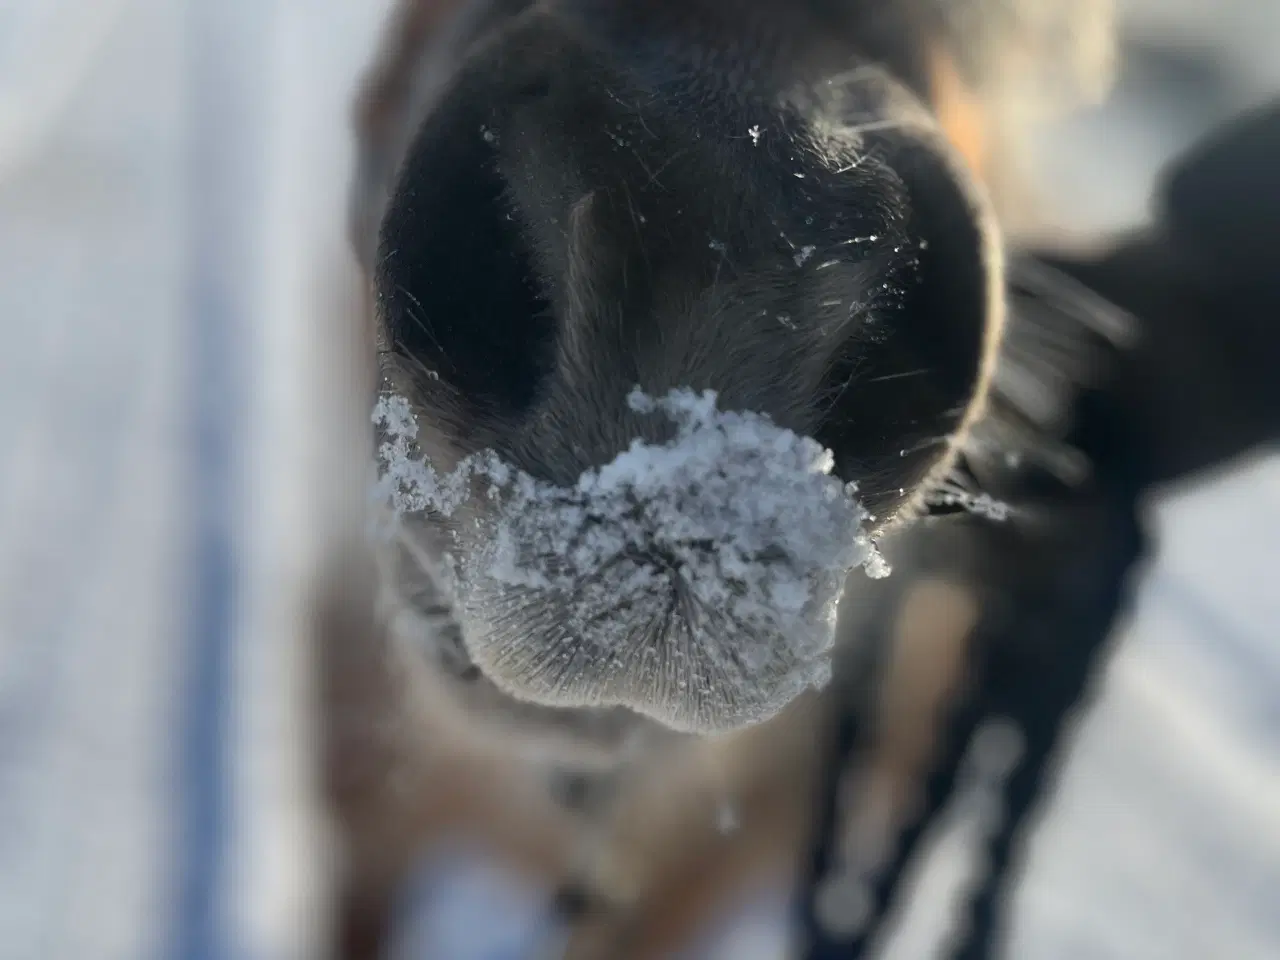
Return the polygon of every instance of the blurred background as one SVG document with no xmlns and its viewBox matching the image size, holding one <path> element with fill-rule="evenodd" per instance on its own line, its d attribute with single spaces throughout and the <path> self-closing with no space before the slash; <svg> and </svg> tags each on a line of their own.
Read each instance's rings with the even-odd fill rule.
<svg viewBox="0 0 1280 960">
<path fill-rule="evenodd" d="M 307 795 L 300 653 L 302 590 L 328 493 L 317 478 L 327 451 L 298 409 L 298 397 L 337 368 L 315 346 L 317 317 L 340 295 L 350 96 L 385 12 L 385 0 L 8 0 L 0 5 L 0 958 L 310 957 L 324 896 L 320 833 Z M 1280 599 L 1275 587 L 1280 531 L 1280 465 L 1271 457 L 1174 492 L 1153 506 L 1162 554 L 1147 575 L 1138 611 L 1065 771 L 1018 899 L 1010 957 L 1263 960 L 1280 956 Z M 1120 230 L 1144 219 L 1152 179 L 1164 161 L 1226 115 L 1280 93 L 1280 0 L 1123 0 L 1123 71 L 1112 99 L 1051 131 L 1038 146 L 1040 180 L 1058 222 L 1080 232 Z M 956 879 L 966 825 L 958 824 L 893 945 L 894 960 L 928 957 L 947 918 L 945 892 Z M 315 283 L 315 263 L 333 263 L 332 287 Z"/>
</svg>

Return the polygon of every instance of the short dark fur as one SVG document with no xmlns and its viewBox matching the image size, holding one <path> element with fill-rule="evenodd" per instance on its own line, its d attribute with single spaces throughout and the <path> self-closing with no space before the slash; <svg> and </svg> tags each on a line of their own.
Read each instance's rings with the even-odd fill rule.
<svg viewBox="0 0 1280 960">
<path fill-rule="evenodd" d="M 564 482 L 615 454 L 644 427 L 623 405 L 624 386 L 716 388 L 729 406 L 756 409 L 832 445 L 841 472 L 864 485 L 864 496 L 887 518 L 902 506 L 941 455 L 926 445 L 957 430 L 979 386 L 989 325 L 998 319 L 987 292 L 991 271 L 977 205 L 925 112 L 890 71 L 801 22 L 804 12 L 748 3 L 742 21 L 706 22 L 719 6 L 563 3 L 534 8 L 505 24 L 474 51 L 417 133 L 385 219 L 376 276 L 380 313 L 396 371 L 412 384 L 412 397 L 441 424 L 433 453 L 442 463 L 490 445 L 538 477 Z M 724 81 L 747 50 L 754 58 L 736 85 Z"/>
<path fill-rule="evenodd" d="M 491 447 L 537 476 L 565 482 L 651 429 L 621 407 L 625 387 L 714 386 L 728 405 L 757 409 L 832 446 L 840 473 L 857 481 L 882 525 L 915 512 L 925 489 L 948 469 L 953 448 L 979 410 L 1002 317 L 998 241 L 981 195 L 929 110 L 932 57 L 939 45 L 957 50 L 955 26 L 932 2 L 775 4 L 763 1 L 652 3 L 408 0 L 389 38 L 360 110 L 360 168 L 352 205 L 353 244 L 376 286 L 378 329 L 389 377 L 423 412 L 424 449 L 444 469 L 475 448 Z M 490 684 L 463 656 L 455 666 L 469 699 L 490 702 Z"/>
<path fill-rule="evenodd" d="M 978 414 L 1002 311 L 1002 266 L 981 193 L 931 120 L 929 62 L 936 47 L 960 47 L 951 14 L 963 5 L 982 22 L 1008 5 L 984 0 L 897 2 L 525 2 L 477 2 L 410 37 L 361 115 L 362 166 L 353 209 L 354 245 L 375 282 L 387 375 L 424 413 L 426 450 L 442 467 L 487 446 L 538 476 L 563 482 L 650 430 L 620 405 L 626 387 L 715 386 L 731 405 L 758 409 L 833 446 L 841 473 L 860 482 L 883 521 L 910 513 Z M 1231 371 L 1231 351 L 1269 370 L 1276 353 L 1256 338 L 1259 316 L 1274 316 L 1275 287 L 1233 271 L 1239 257 L 1197 273 L 1186 266 L 1209 263 L 1195 238 L 1226 229 L 1192 203 L 1210 162 L 1175 178 L 1172 222 L 1093 263 L 1054 261 L 1156 326 L 1173 317 L 1157 339 L 1116 355 L 1122 373 L 1107 390 L 1067 400 L 1078 420 L 1069 439 L 1095 467 L 1082 486 L 1056 477 L 1005 477 L 1009 499 L 1033 507 L 1031 524 L 1002 529 L 968 519 L 913 531 L 911 543 L 943 544 L 948 526 L 962 547 L 932 564 L 980 591 L 985 615 L 974 643 L 975 694 L 960 704 L 926 804 L 877 890 L 877 908 L 885 911 L 913 846 L 947 796 L 968 732 L 987 712 L 1012 716 L 1028 736 L 1029 754 L 1012 783 L 1006 828 L 993 840 L 995 874 L 979 893 L 964 957 L 987 956 L 995 942 L 995 896 L 1010 880 L 1011 840 L 1033 810 L 1051 758 L 1125 601 L 1128 572 L 1143 552 L 1135 498 L 1149 487 L 1276 437 L 1274 377 L 1201 376 L 1200 357 Z M 842 728 L 829 762 L 834 783 L 857 747 L 866 691 L 830 697 Z M 815 931 L 815 956 L 857 956 L 866 941 L 833 943 Z M 829 822 L 815 839 L 815 880 L 832 848 Z M 1207 336 L 1222 302 L 1237 322 L 1217 341 Z M 829 315 L 826 301 L 863 302 L 855 314 Z M 971 462 L 977 481 L 999 485 L 1000 472 Z M 887 598 L 913 575 L 909 561 L 887 584 Z M 1093 579 L 1073 584 L 1068 575 L 1090 561 Z M 842 241 L 875 233 L 877 240 L 848 251 Z M 1273 190 L 1273 179 L 1261 165 L 1251 182 Z M 1218 429 L 1232 413 L 1246 415 L 1232 432 Z M 794 325 L 761 323 L 770 314 L 787 316 Z"/>
<path fill-rule="evenodd" d="M 561 0 L 485 22 L 452 76 L 440 84 L 408 149 L 382 222 L 373 275 L 388 378 L 417 407 L 422 449 L 433 466 L 448 471 L 468 454 L 487 449 L 536 478 L 564 486 L 616 456 L 635 438 L 662 440 L 668 424 L 630 411 L 625 396 L 634 384 L 654 396 L 681 387 L 716 390 L 721 408 L 755 411 L 834 450 L 837 475 L 854 482 L 880 529 L 909 514 L 951 463 L 954 446 L 980 408 L 1002 317 L 998 247 L 984 201 L 925 106 L 927 53 L 908 6 L 781 7 L 773 3 L 661 2 L 638 4 Z M 738 693 L 711 691 L 696 709 L 619 697 L 607 681 L 607 657 L 585 663 L 572 695 L 510 664 L 539 658 L 482 656 L 476 662 L 508 694 L 553 706 L 623 705 L 701 730 L 731 728 L 759 713 Z M 521 599 L 520 620 L 500 627 L 529 649 L 567 644 L 552 637 L 558 600 L 549 592 L 543 601 Z M 470 556 L 487 546 L 467 521 L 448 529 L 465 578 Z M 683 607 L 676 603 L 651 644 L 682 649 Z"/>
</svg>

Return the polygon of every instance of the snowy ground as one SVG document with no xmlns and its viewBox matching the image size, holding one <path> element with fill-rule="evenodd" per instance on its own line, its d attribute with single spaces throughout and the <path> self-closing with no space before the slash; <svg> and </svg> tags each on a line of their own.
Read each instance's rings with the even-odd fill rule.
<svg viewBox="0 0 1280 960">
<path fill-rule="evenodd" d="M 0 550 L 0 957 L 141 957 L 155 947 L 148 925 L 173 888 L 173 772 L 156 733 L 170 727 L 179 656 L 177 617 L 182 426 L 171 399 L 180 392 L 182 195 L 181 15 L 177 0 L 18 0 L 0 6 Z M 1046 960 L 1087 957 L 1138 960 L 1262 959 L 1280 956 L 1280 598 L 1274 586 L 1280 527 L 1280 465 L 1272 458 L 1173 495 L 1156 507 L 1163 553 L 1148 577 L 1138 614 L 1078 744 L 1019 899 L 1013 956 Z M 1046 168 L 1073 200 L 1063 206 L 1080 226 L 1123 224 L 1141 214 L 1148 179 L 1160 160 L 1220 114 L 1280 88 L 1280 2 L 1244 0 L 1221 6 L 1214 30 L 1200 29 L 1209 4 L 1148 1 L 1162 32 L 1229 55 L 1216 73 L 1157 57 L 1127 79 L 1117 104 L 1063 132 Z M 297 66 L 335 78 L 320 103 L 280 100 L 339 133 L 346 116 L 335 95 L 366 50 L 382 4 L 355 0 L 275 4 L 308 30 L 289 52 Z M 900 960 L 926 956 L 940 919 L 938 898 L 926 898 L 892 954 Z M 942 885 L 959 858 L 945 858 L 925 883 Z"/>
</svg>

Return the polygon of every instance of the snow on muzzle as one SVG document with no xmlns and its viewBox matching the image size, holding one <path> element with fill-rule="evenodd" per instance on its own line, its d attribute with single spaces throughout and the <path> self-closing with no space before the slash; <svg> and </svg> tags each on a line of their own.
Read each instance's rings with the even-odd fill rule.
<svg viewBox="0 0 1280 960">
<path fill-rule="evenodd" d="M 761 414 L 717 410 L 715 393 L 680 390 L 655 400 L 635 390 L 627 399 L 633 411 L 672 419 L 676 434 L 663 445 L 637 441 L 604 466 L 584 472 L 573 487 L 555 487 L 512 468 L 490 452 L 472 456 L 445 477 L 410 456 L 417 425 L 403 398 L 383 398 L 376 414 L 389 439 L 382 447 L 382 491 L 399 511 L 429 510 L 449 519 L 454 546 L 445 559 L 469 655 L 495 684 L 515 698 L 557 707 L 628 707 L 676 730 L 699 733 L 729 730 L 770 718 L 808 687 L 823 685 L 829 677 L 837 605 L 849 572 L 861 565 L 874 577 L 889 572 L 868 536 L 855 488 L 832 476 L 833 454 L 813 440 L 779 428 Z"/>
</svg>

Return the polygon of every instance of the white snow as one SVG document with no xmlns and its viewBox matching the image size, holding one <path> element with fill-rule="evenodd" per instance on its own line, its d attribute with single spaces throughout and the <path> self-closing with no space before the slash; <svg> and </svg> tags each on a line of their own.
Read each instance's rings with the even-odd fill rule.
<svg viewBox="0 0 1280 960">
<path fill-rule="evenodd" d="M 484 506 L 468 513 L 471 528 L 484 531 L 452 573 L 472 651 L 490 642 L 486 625 L 494 605 L 509 611 L 528 594 L 553 593 L 566 624 L 561 645 L 585 643 L 637 671 L 653 668 L 633 650 L 649 637 L 642 625 L 662 623 L 676 601 L 689 646 L 677 653 L 691 661 L 677 682 L 699 687 L 674 696 L 703 696 L 699 673 L 710 670 L 735 703 L 761 701 L 766 716 L 807 686 L 826 683 L 837 605 L 849 572 L 860 565 L 872 576 L 885 576 L 889 570 L 862 526 L 867 514 L 855 498 L 856 488 L 832 476 L 833 454 L 815 441 L 780 428 L 758 413 L 718 410 L 714 391 L 677 390 L 657 400 L 633 389 L 627 401 L 634 412 L 671 418 L 677 429 L 672 439 L 659 445 L 636 440 L 609 463 L 584 472 L 570 488 L 551 486 L 512 467 L 488 450 L 467 458 L 449 474 L 440 474 L 414 455 L 415 422 L 407 399 L 390 395 L 379 400 L 374 419 L 384 432 L 378 493 L 402 513 L 428 510 L 450 518 L 473 496 Z M 635 701 L 627 705 L 676 723 L 661 705 Z M 739 689 L 758 681 L 760 689 Z"/>
</svg>

